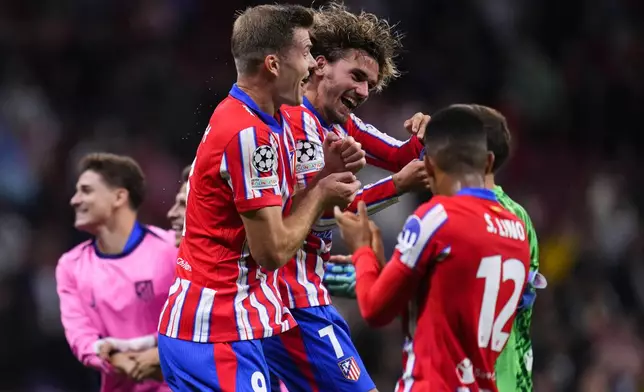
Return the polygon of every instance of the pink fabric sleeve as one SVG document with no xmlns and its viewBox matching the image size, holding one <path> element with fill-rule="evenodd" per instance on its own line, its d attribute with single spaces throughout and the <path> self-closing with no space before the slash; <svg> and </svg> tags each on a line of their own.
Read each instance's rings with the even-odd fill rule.
<svg viewBox="0 0 644 392">
<path fill-rule="evenodd" d="M 106 363 L 96 354 L 94 346 L 101 336 L 99 332 L 90 319 L 83 308 L 81 299 L 77 289 L 76 280 L 72 269 L 73 265 L 67 253 L 60 258 L 56 271 L 57 290 L 60 300 L 61 318 L 67 340 L 73 353 L 81 363 L 86 366 L 94 368 L 100 371 L 108 371 L 110 366 Z"/>
</svg>

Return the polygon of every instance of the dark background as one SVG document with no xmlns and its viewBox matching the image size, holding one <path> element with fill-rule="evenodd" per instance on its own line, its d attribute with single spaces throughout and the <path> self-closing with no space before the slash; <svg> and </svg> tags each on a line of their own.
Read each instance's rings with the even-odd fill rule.
<svg viewBox="0 0 644 392">
<path fill-rule="evenodd" d="M 497 107 L 508 117 L 516 144 L 512 161 L 499 178 L 506 191 L 529 210 L 540 237 L 542 270 L 551 286 L 538 297 L 534 326 L 536 390 L 541 391 L 642 391 L 644 273 L 642 231 L 642 111 L 644 92 L 644 2 L 633 0 L 356 0 L 346 2 L 356 11 L 362 7 L 397 22 L 406 35 L 400 63 L 405 75 L 359 110 L 360 117 L 398 138 L 407 138 L 401 123 L 418 110 L 430 113 L 453 102 L 475 102 Z M 141 162 L 151 189 L 141 215 L 144 222 L 168 227 L 164 217 L 174 198 L 181 168 L 191 162 L 197 144 L 215 104 L 224 97 L 236 77 L 228 47 L 234 11 L 260 2 L 179 0 L 0 0 L 0 337 L 0 391 L 90 391 L 96 384 L 96 376 L 76 362 L 63 338 L 53 272 L 59 256 L 85 237 L 72 229 L 72 212 L 67 203 L 73 192 L 74 164 L 83 153 L 98 150 L 129 154 Z M 377 332 L 364 327 L 353 301 L 338 301 L 370 372 L 381 390 L 390 390 L 400 373 L 400 334 L 397 324 Z M 408 213 L 417 205 L 417 196 L 409 196 L 378 217 L 390 248 Z M 359 174 L 365 185 L 385 175 L 373 168 Z"/>
</svg>

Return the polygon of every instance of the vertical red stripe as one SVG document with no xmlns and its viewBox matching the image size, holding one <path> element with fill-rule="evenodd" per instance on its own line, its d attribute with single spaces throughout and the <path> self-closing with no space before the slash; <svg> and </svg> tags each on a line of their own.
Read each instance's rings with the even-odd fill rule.
<svg viewBox="0 0 644 392">
<path fill-rule="evenodd" d="M 287 352 L 298 368 L 300 372 L 306 379 L 309 385 L 311 391 L 315 392 L 319 391 L 309 359 L 306 353 L 304 342 L 298 327 L 296 327 L 282 334 L 278 335 Z"/>
<path fill-rule="evenodd" d="M 216 343 L 213 344 L 215 368 L 220 387 L 222 392 L 233 392 L 237 391 L 236 384 L 237 369 L 238 365 L 237 357 L 230 343 Z"/>
<path fill-rule="evenodd" d="M 159 332 L 165 335 L 169 335 L 170 321 L 172 313 L 172 309 L 173 309 L 176 302 L 177 296 L 182 292 L 182 287 L 180 282 L 176 292 L 168 297 L 168 305 L 165 310 L 161 317 L 162 317 L 160 325 Z"/>
<path fill-rule="evenodd" d="M 184 301 L 179 326 L 178 338 L 184 340 L 192 340 L 194 335 L 194 330 L 195 326 L 194 323 L 199 300 L 201 293 L 201 288 L 195 285 L 191 284 L 188 288 Z"/>
</svg>

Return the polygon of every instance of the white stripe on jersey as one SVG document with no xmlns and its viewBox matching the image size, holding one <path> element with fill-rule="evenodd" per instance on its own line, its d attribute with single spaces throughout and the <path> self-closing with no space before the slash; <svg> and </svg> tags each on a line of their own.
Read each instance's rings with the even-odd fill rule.
<svg viewBox="0 0 644 392">
<path fill-rule="evenodd" d="M 439 228 L 447 221 L 448 217 L 446 212 L 442 204 L 435 204 L 420 220 L 420 232 L 414 234 L 419 236 L 410 248 L 408 240 L 404 236 L 404 230 L 400 233 L 396 247 L 401 253 L 400 261 L 407 266 L 412 269 L 417 265 L 418 261 L 428 242 Z M 413 219 L 419 219 L 413 214 L 408 220 Z"/>
<path fill-rule="evenodd" d="M 239 140 L 240 155 L 242 163 L 242 174 L 244 181 L 246 196 L 247 199 L 251 199 L 261 197 L 261 192 L 251 186 L 251 179 L 260 177 L 259 173 L 255 168 L 251 161 L 255 150 L 257 147 L 255 130 L 254 126 L 240 131 L 238 136 Z"/>
<path fill-rule="evenodd" d="M 317 291 L 316 287 L 313 283 L 308 280 L 307 273 L 306 262 L 307 254 L 301 247 L 297 252 L 295 257 L 297 266 L 297 281 L 305 290 L 310 303 L 309 304 L 311 307 L 320 305 L 319 301 L 317 297 Z"/>
<path fill-rule="evenodd" d="M 175 300 L 175 303 L 172 310 L 169 322 L 169 326 L 167 334 L 168 336 L 173 338 L 177 338 L 182 311 L 185 299 L 190 283 L 188 280 L 181 279 L 180 282 L 181 287 L 181 291 Z"/>
<path fill-rule="evenodd" d="M 162 320 L 169 303 L 170 299 L 170 298 L 178 289 L 180 285 L 180 278 L 177 277 L 174 282 L 170 287 L 168 295 L 168 298 L 165 303 L 162 309 L 160 314 L 158 327 L 157 330 L 161 330 L 161 322 Z"/>
<path fill-rule="evenodd" d="M 231 189 L 232 190 L 233 188 L 231 179 L 230 174 L 228 170 L 227 159 L 226 153 L 223 153 L 222 155 L 219 172 L 220 172 L 220 176 L 225 180 Z"/>
<path fill-rule="evenodd" d="M 208 339 L 209 333 L 210 318 L 212 309 L 214 302 L 216 291 L 209 288 L 202 288 L 198 305 L 195 317 L 195 324 L 193 337 L 193 341 L 197 342 L 206 343 Z"/>
<path fill-rule="evenodd" d="M 385 143 L 391 146 L 397 147 L 401 147 L 406 143 L 398 140 L 380 131 L 371 124 L 366 124 L 360 119 L 353 114 L 350 114 L 351 118 L 359 130 L 371 136 L 376 138 Z"/>
<path fill-rule="evenodd" d="M 306 140 L 315 142 L 321 145 L 322 143 L 315 119 L 310 113 L 306 112 L 302 112 L 303 129 L 306 136 Z"/>
<path fill-rule="evenodd" d="M 273 287 L 277 288 L 277 290 L 276 290 L 278 298 L 282 301 L 281 293 L 280 293 L 278 281 L 278 274 L 277 272 L 273 274 Z M 290 329 L 290 327 L 288 320 L 288 319 L 286 319 L 280 322 L 280 323 L 284 331 Z M 282 314 L 290 314 L 290 312 L 288 308 L 282 304 Z M 290 289 L 288 291 L 289 293 L 290 298 L 291 296 Z"/>
<path fill-rule="evenodd" d="M 250 302 L 251 306 L 257 310 L 258 314 L 264 330 L 264 334 L 263 337 L 266 338 L 272 336 L 272 329 L 270 326 L 270 322 L 267 310 L 257 299 L 255 293 L 251 293 L 250 298 Z"/>
<path fill-rule="evenodd" d="M 323 276 L 325 271 L 324 268 L 324 262 L 322 258 L 317 255 L 316 256 L 316 261 L 315 272 L 318 277 L 319 277 L 321 283 L 322 281 L 323 283 Z M 328 291 L 322 282 L 319 286 L 323 294 L 323 297 L 326 304 L 330 304 L 331 302 Z M 316 294 L 316 298 L 317 300 L 317 296 Z"/>
<path fill-rule="evenodd" d="M 404 344 L 403 351 L 407 353 L 407 359 L 404 371 L 401 380 L 403 383 L 403 392 L 409 392 L 413 386 L 414 381 L 413 376 L 413 370 L 415 363 L 415 355 L 413 349 L 413 339 L 407 338 Z M 395 392 L 399 392 L 401 390 L 398 382 L 396 387 Z"/>
<path fill-rule="evenodd" d="M 247 309 L 244 308 L 243 303 L 248 297 L 248 268 L 246 264 L 246 259 L 249 255 L 247 241 L 245 241 L 242 247 L 241 255 L 238 261 L 238 266 L 237 291 L 234 304 L 236 317 L 237 327 L 241 341 L 242 340 L 252 339 L 252 330 Z"/>
<path fill-rule="evenodd" d="M 272 304 L 275 309 L 275 324 L 281 324 L 282 312 L 282 306 L 280 302 L 269 285 L 267 279 L 267 275 L 263 273 L 260 269 L 257 269 L 257 275 L 260 280 L 260 287 L 268 300 Z M 275 291 L 279 290 L 277 286 L 274 286 Z M 276 275 L 277 271 L 273 274 Z"/>
</svg>

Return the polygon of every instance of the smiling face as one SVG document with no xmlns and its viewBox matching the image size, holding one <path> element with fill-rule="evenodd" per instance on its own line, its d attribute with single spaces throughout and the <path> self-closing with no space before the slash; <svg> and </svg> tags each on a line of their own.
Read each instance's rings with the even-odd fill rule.
<svg viewBox="0 0 644 392">
<path fill-rule="evenodd" d="M 185 218 L 186 202 L 187 193 L 186 192 L 186 183 L 183 183 L 180 188 L 175 198 L 175 203 L 168 212 L 167 216 L 175 233 L 175 245 L 178 247 L 181 241 Z"/>
<path fill-rule="evenodd" d="M 321 111 L 327 121 L 331 123 L 338 123 L 342 124 L 346 122 L 351 112 L 367 100 L 370 92 L 378 84 L 379 67 L 378 62 L 362 50 L 350 49 L 345 52 L 344 56 L 333 62 L 328 62 L 322 55 L 317 58 L 318 67 L 315 72 L 317 76 L 321 77 L 319 86 Z"/>
<path fill-rule="evenodd" d="M 76 186 L 76 191 L 70 201 L 70 205 L 75 209 L 75 220 L 74 225 L 76 229 L 95 234 L 99 226 L 105 224 L 112 216 L 115 210 L 123 205 L 123 197 L 127 203 L 127 191 L 121 188 L 116 188 L 110 187 L 99 173 L 91 170 L 87 170 L 79 176 Z"/>
<path fill-rule="evenodd" d="M 278 103 L 295 106 L 302 104 L 305 85 L 311 71 L 315 66 L 315 62 L 310 51 L 312 46 L 308 29 L 302 28 L 295 28 L 293 35 L 293 44 L 285 50 L 277 58 L 277 66 L 273 71 L 276 76 L 275 83 Z M 268 67 L 274 67 L 270 63 Z"/>
</svg>

